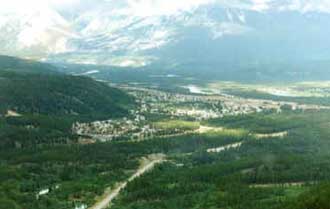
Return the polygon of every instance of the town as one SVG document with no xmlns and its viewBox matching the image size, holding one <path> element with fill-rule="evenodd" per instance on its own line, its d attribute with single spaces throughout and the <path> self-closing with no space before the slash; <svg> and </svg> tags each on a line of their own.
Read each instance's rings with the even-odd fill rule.
<svg viewBox="0 0 330 209">
<path fill-rule="evenodd" d="M 121 118 L 102 121 L 96 121 L 89 123 L 75 123 L 72 128 L 73 132 L 81 136 L 80 143 L 95 143 L 96 141 L 127 140 L 138 141 L 156 137 L 174 136 L 174 135 L 191 133 L 193 130 L 197 130 L 199 126 L 192 127 L 191 125 L 179 125 L 171 127 L 163 127 L 156 124 L 165 120 L 170 124 L 173 120 L 178 124 L 188 122 L 198 122 L 214 118 L 219 118 L 229 116 L 241 115 L 269 111 L 273 111 L 279 113 L 285 108 L 294 111 L 303 111 L 311 109 L 330 109 L 326 106 L 300 104 L 292 102 L 279 102 L 270 100 L 248 99 L 238 97 L 225 94 L 204 95 L 202 94 L 186 94 L 166 92 L 158 89 L 140 88 L 128 86 L 121 86 L 120 88 L 135 97 L 138 106 L 138 110 L 131 110 L 130 117 Z"/>
</svg>

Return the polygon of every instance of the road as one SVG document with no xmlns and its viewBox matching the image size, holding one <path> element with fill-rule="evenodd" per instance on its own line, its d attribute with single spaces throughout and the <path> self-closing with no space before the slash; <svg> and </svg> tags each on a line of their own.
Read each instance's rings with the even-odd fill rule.
<svg viewBox="0 0 330 209">
<path fill-rule="evenodd" d="M 220 147 L 207 149 L 207 152 L 210 153 L 218 153 L 231 149 L 239 148 L 243 143 L 244 142 L 237 142 L 239 143 L 235 143 L 223 146 Z"/>
<path fill-rule="evenodd" d="M 150 158 L 144 159 L 144 161 L 139 169 L 128 179 L 124 182 L 119 183 L 116 187 L 112 189 L 104 195 L 104 197 L 100 200 L 93 206 L 88 209 L 104 209 L 109 208 L 109 206 L 115 198 L 119 195 L 121 190 L 122 190 L 126 187 L 128 183 L 134 180 L 142 175 L 146 172 L 152 170 L 156 164 L 162 163 L 164 160 L 164 155 L 155 155 Z"/>
</svg>

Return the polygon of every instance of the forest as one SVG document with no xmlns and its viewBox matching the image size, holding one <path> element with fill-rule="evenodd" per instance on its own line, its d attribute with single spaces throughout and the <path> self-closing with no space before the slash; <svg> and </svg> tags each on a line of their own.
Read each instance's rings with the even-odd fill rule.
<svg viewBox="0 0 330 209">
<path fill-rule="evenodd" d="M 266 133 L 287 130 L 289 134 L 283 138 L 277 137 L 258 140 L 249 134 L 239 139 L 232 139 L 230 143 L 240 140 L 245 142 L 237 149 L 230 149 L 220 153 L 209 153 L 202 149 L 197 149 L 190 155 L 182 155 L 178 154 L 172 155 L 169 161 L 160 165 L 154 170 L 128 185 L 127 189 L 123 193 L 115 202 L 112 208 L 120 209 L 127 208 L 208 208 L 263 209 L 268 208 L 291 208 L 312 209 L 329 208 L 328 201 L 329 188 L 327 182 L 329 181 L 330 167 L 327 162 L 330 156 L 329 148 L 330 144 L 329 137 L 329 112 L 313 112 L 304 113 L 265 114 L 220 119 L 209 121 L 209 124 L 227 125 L 233 128 L 243 128 L 252 133 L 259 132 Z M 219 142 L 229 139 L 218 137 Z"/>
<path fill-rule="evenodd" d="M 1 207 L 22 209 L 69 208 L 82 204 L 92 205 L 97 197 L 103 194 L 104 189 L 128 178 L 139 165 L 139 159 L 150 154 L 161 153 L 167 155 L 167 161 L 157 166 L 154 170 L 131 182 L 115 201 L 112 208 L 153 208 L 223 208 L 252 209 L 278 208 L 299 209 L 310 208 L 321 209 L 317 204 L 324 204 L 322 197 L 328 195 L 328 184 L 330 169 L 328 162 L 330 156 L 329 149 L 330 144 L 329 137 L 330 111 L 309 111 L 311 112 L 271 113 L 263 113 L 246 116 L 210 120 L 204 123 L 216 127 L 225 126 L 234 130 L 246 130 L 237 132 L 229 131 L 213 131 L 198 134 L 194 133 L 186 135 L 167 138 L 156 138 L 141 142 L 117 141 L 84 145 L 75 142 L 75 136 L 71 136 L 65 124 L 59 127 L 51 126 L 59 123 L 55 120 L 48 123 L 48 127 L 43 126 L 38 129 L 43 130 L 58 128 L 56 134 L 68 135 L 72 142 L 56 143 L 42 139 L 34 141 L 37 137 L 23 138 L 31 142 L 26 145 L 17 147 L 10 144 L 1 144 L 5 148 L 0 154 L 0 179 Z M 243 141 L 241 148 L 229 149 L 219 153 L 212 153 L 205 151 L 210 148 L 218 147 Z M 287 130 L 288 136 L 263 139 L 257 139 L 253 133 L 269 133 Z M 11 117 L 5 119 L 6 123 L 24 124 L 25 120 Z M 49 189 L 49 193 L 38 198 L 35 196 L 44 189 Z M 311 193 L 320 195 L 307 195 Z"/>
</svg>

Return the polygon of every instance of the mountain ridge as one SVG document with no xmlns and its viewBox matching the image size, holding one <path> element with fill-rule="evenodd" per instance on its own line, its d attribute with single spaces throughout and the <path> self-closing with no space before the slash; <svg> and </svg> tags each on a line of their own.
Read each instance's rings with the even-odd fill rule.
<svg viewBox="0 0 330 209">
<path fill-rule="evenodd" d="M 49 64 L 28 61 L 15 58 L 0 56 L 0 76 L 1 80 L 0 87 L 0 96 L 1 102 L 0 106 L 1 112 L 12 110 L 21 114 L 35 114 L 56 115 L 89 116 L 105 118 L 123 116 L 127 114 L 129 109 L 134 107 L 134 99 L 118 89 L 113 88 L 104 83 L 96 81 L 91 78 L 80 76 L 67 75 L 52 70 L 57 69 Z"/>
<path fill-rule="evenodd" d="M 236 1 L 201 1 L 197 3 L 177 4 L 177 8 L 160 8 L 164 4 L 156 0 L 154 6 L 147 5 L 144 13 L 139 10 L 142 5 L 129 2 L 100 1 L 96 6 L 90 3 L 76 5 L 75 9 L 61 10 L 49 7 L 43 12 L 29 10 L 28 15 L 19 16 L 1 24 L 0 41 L 2 45 L 1 50 L 8 54 L 55 62 L 63 62 L 81 64 L 105 65 L 121 67 L 143 67 L 157 65 L 168 67 L 179 65 L 184 65 L 197 58 L 203 62 L 214 63 L 219 60 L 233 63 L 250 61 L 250 63 L 259 62 L 266 62 L 271 59 L 280 61 L 300 58 L 307 59 L 318 59 L 330 56 L 326 49 L 329 42 L 328 33 L 330 18 L 330 5 L 325 1 L 314 2 L 307 0 L 260 1 L 252 0 L 246 1 L 240 0 Z M 317 46 L 310 45 L 313 40 Z M 40 18 L 45 20 L 37 22 Z M 23 41 L 20 37 L 25 37 Z"/>
</svg>

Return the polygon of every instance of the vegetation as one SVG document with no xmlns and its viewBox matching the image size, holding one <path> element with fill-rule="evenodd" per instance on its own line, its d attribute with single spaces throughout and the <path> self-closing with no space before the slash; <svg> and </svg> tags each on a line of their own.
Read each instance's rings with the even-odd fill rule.
<svg viewBox="0 0 330 209">
<path fill-rule="evenodd" d="M 61 208 L 74 208 L 74 205 L 82 202 L 85 204 L 93 204 L 95 196 L 102 194 L 105 187 L 113 185 L 117 182 L 127 178 L 131 170 L 136 169 L 139 163 L 135 160 L 137 153 L 132 149 L 126 152 L 126 148 L 121 145 L 99 145 L 81 146 L 60 146 L 49 148 L 45 147 L 41 148 L 14 150 L 1 152 L 1 159 L 0 174 L 1 178 L 0 189 L 1 199 L 8 204 L 14 203 L 18 208 L 37 209 L 52 208 L 56 209 Z M 49 193 L 45 195 L 41 195 L 37 198 L 38 192 L 49 188 Z"/>
<path fill-rule="evenodd" d="M 52 116 L 36 115 L 26 115 L 28 116 L 16 117 L 12 117 L 0 118 L 0 150 L 5 150 L 9 148 L 21 148 L 34 147 L 46 145 L 58 145 L 69 144 L 75 142 L 77 142 L 78 136 L 73 135 L 71 132 L 71 127 L 73 122 L 73 118 L 68 118 Z"/>
<path fill-rule="evenodd" d="M 157 128 L 164 129 L 168 130 L 168 129 L 172 130 L 175 129 L 192 130 L 198 129 L 200 125 L 198 122 L 185 121 L 181 120 L 165 120 L 167 121 L 162 121 L 154 123 L 154 126 Z"/>
<path fill-rule="evenodd" d="M 0 85 L 0 95 L 1 101 L 0 108 L 3 110 L 13 110 L 22 114 L 34 113 L 38 114 L 55 115 L 88 115 L 99 116 L 103 115 L 112 116 L 122 116 L 128 113 L 128 108 L 134 106 L 134 100 L 119 90 L 108 87 L 106 84 L 94 81 L 90 78 L 60 75 L 25 74 L 6 71 L 0 71 L 1 82 Z"/>
<path fill-rule="evenodd" d="M 230 128 L 242 128 L 252 131 L 258 131 L 253 124 L 268 119 L 272 119 L 260 128 L 268 133 L 272 130 L 266 127 L 280 127 L 274 130 L 290 129 L 289 135 L 281 139 L 275 137 L 267 140 L 257 140 L 242 129 L 220 130 L 208 132 L 203 134 L 193 134 L 168 138 L 161 138 L 138 142 L 115 142 L 87 145 L 74 144 L 45 146 L 24 147 L 20 149 L 8 149 L 0 154 L 1 163 L 0 170 L 1 183 L 0 188 L 3 204 L 19 208 L 73 208 L 74 204 L 82 203 L 90 205 L 94 202 L 95 196 L 101 195 L 105 188 L 125 179 L 138 167 L 138 161 L 141 157 L 154 153 L 165 153 L 168 157 L 169 161 L 158 166 L 152 171 L 130 183 L 117 200 L 113 208 L 219 208 L 240 208 L 248 209 L 283 208 L 289 206 L 296 207 L 295 200 L 309 190 L 309 184 L 329 180 L 330 168 L 327 162 L 329 157 L 328 149 L 330 145 L 328 124 L 329 125 L 330 112 L 325 111 L 320 112 L 273 114 L 261 114 L 251 115 L 240 124 L 226 118 L 217 120 L 217 123 L 223 125 L 223 119 Z M 234 143 L 243 142 L 241 148 L 229 150 L 219 153 L 206 153 L 207 149 Z M 24 124 L 23 118 L 7 118 L 6 123 Z M 52 188 L 50 192 L 36 200 L 36 194 L 44 188 Z M 306 182 L 305 186 L 284 186 L 289 182 Z M 291 126 L 289 121 L 297 121 L 295 126 Z M 58 130 L 67 130 L 64 125 Z M 260 187 L 256 185 L 269 185 Z"/>
<path fill-rule="evenodd" d="M 49 64 L 42 63 L 30 60 L 25 60 L 13 57 L 0 55 L 0 70 L 8 70 L 16 72 L 25 73 L 29 73 L 48 74 L 58 74 L 57 69 L 57 68 Z"/>
<path fill-rule="evenodd" d="M 85 121 L 126 115 L 130 107 L 134 107 L 133 99 L 120 91 L 109 87 L 105 84 L 84 77 L 70 76 L 57 73 L 51 66 L 9 58 L 0 57 L 3 66 L 0 70 L 0 106 L 2 110 L 0 117 L 0 209 L 72 209 L 80 205 L 92 205 L 105 189 L 126 180 L 136 171 L 142 158 L 151 154 L 164 153 L 168 159 L 157 166 L 151 171 L 129 183 L 116 200 L 111 208 L 120 209 L 162 209 L 203 208 L 214 209 L 218 208 L 239 209 L 329 209 L 330 173 L 329 157 L 330 139 L 330 111 L 292 111 L 285 107 L 281 114 L 272 111 L 246 115 L 231 116 L 198 122 L 179 117 L 170 119 L 164 114 L 146 115 L 147 121 L 169 133 L 175 133 L 180 128 L 180 134 L 137 141 L 124 140 L 99 143 L 81 144 L 80 138 L 88 137 L 71 133 L 72 124 L 77 121 Z M 259 139 L 255 134 L 271 134 L 285 131 L 287 135 Z M 9 109 L 20 114 L 6 114 Z M 186 103 L 183 107 L 190 107 L 197 104 Z M 215 153 L 209 149 L 224 148 Z M 240 146 L 228 148 L 231 144 L 239 144 Z M 46 70 L 41 74 L 38 70 Z M 203 125 L 205 130 L 199 129 Z"/>
<path fill-rule="evenodd" d="M 330 189 L 330 184 L 327 182 L 314 187 L 300 195 L 300 196 L 293 201 L 291 203 L 287 208 L 292 209 L 307 209 L 305 208 L 312 209 L 326 209 L 330 207 L 329 205 Z"/>
<path fill-rule="evenodd" d="M 131 150 L 130 154 L 123 155 L 121 146 L 95 145 L 84 146 L 79 144 L 79 136 L 71 132 L 72 124 L 77 121 L 88 121 L 112 117 L 126 116 L 130 108 L 135 108 L 134 99 L 121 91 L 110 87 L 103 83 L 85 77 L 73 76 L 57 73 L 56 68 L 50 65 L 8 57 L 0 56 L 0 175 L 0 208 L 35 209 L 53 208 L 57 209 L 72 208 L 81 202 L 88 204 L 93 203 L 95 196 L 102 194 L 104 187 L 112 185 L 129 175 L 130 171 L 138 166 L 137 159 L 140 155 Z M 46 192 L 43 196 L 41 191 Z"/>
<path fill-rule="evenodd" d="M 7 58 L 7 59 L 2 58 L 0 64 L 0 109 L 3 114 L 8 110 L 12 110 L 24 114 L 69 115 L 87 115 L 95 117 L 100 117 L 107 118 L 117 116 L 122 116 L 128 113 L 128 109 L 134 107 L 134 99 L 117 89 L 112 88 L 104 83 L 98 82 L 86 77 L 72 76 L 56 73 L 49 70 L 49 65 L 43 65 L 39 63 L 34 64 L 26 61 Z M 34 66 L 35 72 L 30 65 Z M 38 72 L 44 70 L 43 74 Z M 23 66 L 22 62 L 27 64 Z M 27 70 L 23 67 L 26 66 Z"/>
<path fill-rule="evenodd" d="M 291 130 L 296 128 L 303 127 L 312 120 L 318 120 L 325 121 L 328 119 L 324 117 L 323 118 L 322 114 L 318 115 L 322 118 L 317 118 L 314 112 L 297 113 L 293 112 L 286 112 L 282 114 L 275 114 L 271 112 L 267 114 L 261 113 L 263 114 L 254 114 L 235 116 L 229 116 L 219 119 L 212 119 L 203 123 L 207 125 L 214 126 L 221 126 L 229 128 L 243 128 L 255 133 L 272 133 Z"/>
<path fill-rule="evenodd" d="M 254 90 L 238 90 L 233 89 L 229 90 L 224 91 L 231 95 L 237 96 L 245 98 L 262 99 L 266 100 L 281 101 L 295 102 L 301 104 L 305 104 L 322 105 L 329 106 L 330 104 L 330 97 L 326 96 L 327 97 L 314 97 L 316 96 L 310 97 L 297 97 L 281 96 L 277 96 L 266 93 L 261 92 Z"/>
<path fill-rule="evenodd" d="M 260 129 L 268 133 L 272 130 L 266 127 L 281 125 L 276 130 L 290 129 L 289 135 L 282 138 L 275 137 L 265 140 L 256 140 L 251 135 L 239 140 L 244 142 L 240 148 L 229 150 L 219 153 L 208 153 L 204 150 L 198 148 L 190 155 L 182 155 L 178 154 L 172 155 L 171 161 L 160 165 L 151 172 L 130 183 L 112 208 L 118 209 L 127 208 L 172 208 L 238 208 L 247 209 L 284 208 L 288 207 L 305 209 L 310 208 L 322 209 L 330 207 L 321 204 L 326 204 L 329 196 L 321 190 L 328 191 L 329 185 L 320 186 L 308 192 L 310 185 L 329 180 L 330 168 L 327 164 L 327 160 L 330 156 L 328 150 L 330 145 L 328 125 L 330 112 L 320 112 L 273 114 L 265 115 L 261 114 L 251 115 L 248 120 L 243 120 L 242 127 L 255 131 L 255 125 L 246 125 L 258 123 L 266 118 L 271 120 Z M 296 202 L 312 193 L 316 194 L 306 199 L 306 203 L 300 205 Z M 297 121 L 296 126 L 291 126 L 289 121 Z M 234 121 L 229 126 L 240 127 Z M 226 144 L 234 143 L 235 139 L 230 142 L 226 141 Z M 218 138 L 220 142 L 226 138 L 221 139 L 219 134 Z M 228 117 L 222 120 L 228 121 Z"/>
</svg>

